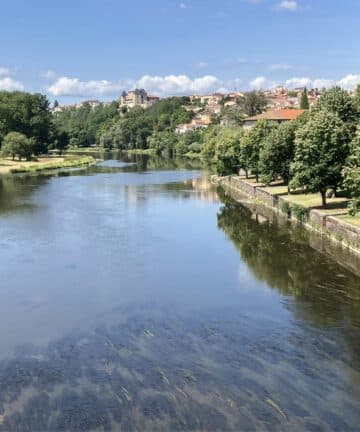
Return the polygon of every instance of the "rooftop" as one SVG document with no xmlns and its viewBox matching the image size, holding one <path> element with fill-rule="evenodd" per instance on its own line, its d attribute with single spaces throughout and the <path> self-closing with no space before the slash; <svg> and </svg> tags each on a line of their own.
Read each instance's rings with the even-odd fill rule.
<svg viewBox="0 0 360 432">
<path fill-rule="evenodd" d="M 271 109 L 261 114 L 247 118 L 246 121 L 255 121 L 263 119 L 270 120 L 293 120 L 300 116 L 305 110 L 299 109 Z"/>
</svg>

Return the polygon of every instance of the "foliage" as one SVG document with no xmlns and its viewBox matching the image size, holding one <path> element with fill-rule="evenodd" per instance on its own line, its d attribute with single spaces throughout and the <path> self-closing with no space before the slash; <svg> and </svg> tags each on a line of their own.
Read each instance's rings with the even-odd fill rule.
<svg viewBox="0 0 360 432">
<path fill-rule="evenodd" d="M 305 87 L 301 95 L 300 104 L 300 109 L 305 109 L 305 110 L 309 109 L 310 105 L 309 104 L 307 88 Z"/>
<path fill-rule="evenodd" d="M 231 127 L 227 127 L 222 129 L 217 137 L 217 141 L 215 153 L 216 166 L 217 172 L 221 175 L 226 175 L 238 173 L 240 166 L 240 157 L 241 147 L 240 143 L 243 136 L 243 130 L 241 129 Z"/>
<path fill-rule="evenodd" d="M 291 214 L 299 221 L 301 222 L 305 222 L 307 220 L 309 213 L 309 209 L 301 205 L 293 203 L 292 205 L 291 203 L 290 210 Z"/>
<path fill-rule="evenodd" d="M 292 170 L 293 178 L 290 184 L 293 187 L 305 187 L 308 192 L 320 192 L 322 196 L 324 206 L 326 203 L 326 192 L 328 188 L 337 188 L 341 182 L 342 178 L 341 172 L 348 153 L 348 145 L 345 130 L 346 127 L 344 123 L 337 115 L 330 111 L 320 110 L 310 117 L 309 121 L 296 131 L 295 146 L 295 156 L 292 165 Z"/>
<path fill-rule="evenodd" d="M 264 145 L 265 140 L 268 136 L 272 130 L 276 129 L 278 125 L 272 122 L 265 120 L 259 120 L 256 124 L 244 137 L 244 141 L 242 161 L 242 165 L 246 166 L 246 169 L 249 169 L 255 176 L 257 181 L 258 181 L 261 169 L 260 164 L 260 154 Z"/>
<path fill-rule="evenodd" d="M 357 130 L 357 133 L 352 142 L 351 147 L 350 154 L 347 160 L 346 165 L 343 170 L 344 180 L 344 186 L 349 192 L 352 199 L 350 204 L 349 209 L 350 214 L 355 215 L 360 209 L 360 125 Z"/>
<path fill-rule="evenodd" d="M 22 157 L 26 159 L 26 160 L 30 160 L 33 153 L 33 149 L 34 147 L 32 139 L 27 138 L 24 134 L 17 132 L 9 132 L 4 138 L 2 147 L 1 152 L 3 156 L 12 156 L 13 160 L 17 156 L 21 162 Z"/>
<path fill-rule="evenodd" d="M 37 93 L 33 94 L 22 92 L 10 92 L 0 91 L 0 143 L 9 132 L 18 132 L 33 140 L 33 150 L 35 154 L 46 152 L 49 144 L 52 140 L 52 116 L 49 107 L 49 102 L 45 96 Z"/>
<path fill-rule="evenodd" d="M 246 93 L 245 97 L 243 101 L 243 105 L 244 113 L 249 116 L 253 116 L 262 113 L 266 108 L 268 102 L 263 92 L 261 91 L 254 91 L 256 90 Z"/>
<path fill-rule="evenodd" d="M 93 108 L 89 103 L 85 103 L 79 108 L 74 107 L 55 114 L 54 115 L 54 122 L 58 134 L 64 138 L 67 137 L 67 144 L 78 147 L 84 147 L 92 145 L 99 142 L 101 134 L 109 129 L 112 120 L 119 117 L 117 102 L 114 102 L 109 105 L 101 104 Z"/>
<path fill-rule="evenodd" d="M 308 115 L 305 113 L 295 121 L 281 123 L 277 128 L 273 128 L 269 134 L 264 139 L 263 147 L 260 152 L 260 159 L 259 163 L 261 176 L 260 177 L 262 182 L 268 184 L 280 177 L 281 177 L 286 185 L 290 180 L 290 166 L 295 154 L 295 135 L 296 129 L 306 122 Z"/>
<path fill-rule="evenodd" d="M 324 91 L 314 108 L 315 111 L 326 111 L 331 112 L 337 115 L 340 119 L 353 127 L 357 122 L 359 118 L 359 110 L 356 104 L 354 99 L 348 93 L 348 92 L 339 87 L 334 87 Z"/>
<path fill-rule="evenodd" d="M 122 114 L 122 116 L 116 115 L 105 127 L 100 130 L 98 142 L 102 144 L 120 149 L 146 149 L 150 146 L 154 146 L 158 152 L 166 151 L 170 153 L 174 150 L 175 144 L 175 138 L 169 135 L 174 132 L 176 125 L 189 122 L 193 116 L 192 112 L 186 111 L 183 107 L 184 103 L 187 103 L 188 98 L 172 97 L 157 102 L 149 108 L 135 107 Z M 161 141 L 156 142 L 157 138 Z"/>
</svg>

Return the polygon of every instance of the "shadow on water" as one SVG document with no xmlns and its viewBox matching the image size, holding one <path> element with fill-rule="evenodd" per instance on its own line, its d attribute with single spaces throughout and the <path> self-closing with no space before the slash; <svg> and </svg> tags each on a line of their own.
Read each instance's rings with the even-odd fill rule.
<svg viewBox="0 0 360 432">
<path fill-rule="evenodd" d="M 0 431 L 87 431 L 92 430 L 193 431 L 356 431 L 360 422 L 360 278 L 333 261 L 330 257 L 317 251 L 322 248 L 305 230 L 291 226 L 287 221 L 272 216 L 266 217 L 234 201 L 218 191 L 222 203 L 217 216 L 218 227 L 236 248 L 235 257 L 249 272 L 254 283 L 247 289 L 254 289 L 263 284 L 271 295 L 277 296 L 286 313 L 286 320 L 265 312 L 261 309 L 249 310 L 241 306 L 241 302 L 252 296 L 251 291 L 240 291 L 239 299 L 230 304 L 199 308 L 198 313 L 180 313 L 173 307 L 153 301 L 112 307 L 107 313 L 113 319 L 99 322 L 94 329 L 76 330 L 41 347 L 29 344 L 18 347 L 13 358 L 0 361 Z M 159 192 L 188 198 L 196 193 L 197 199 L 212 202 L 218 199 L 216 192 L 202 179 L 153 185 L 145 190 L 141 184 L 136 193 L 155 197 Z M 87 169 L 86 174 L 107 174 L 122 171 L 170 170 L 167 162 L 141 157 L 135 165 L 122 165 L 112 162 Z M 212 281 L 202 275 L 204 298 L 211 289 Z M 186 162 L 175 162 L 171 169 L 184 169 Z M 138 158 L 134 156 L 122 161 L 129 164 Z M 25 196 L 32 190 L 23 184 Z M 224 261 L 224 272 L 229 269 Z"/>
</svg>

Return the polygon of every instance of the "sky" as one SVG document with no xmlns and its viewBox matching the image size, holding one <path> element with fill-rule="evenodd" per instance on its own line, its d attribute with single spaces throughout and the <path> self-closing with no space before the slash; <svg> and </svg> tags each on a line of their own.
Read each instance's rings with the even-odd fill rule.
<svg viewBox="0 0 360 432">
<path fill-rule="evenodd" d="M 100 0 L 1 0 L 0 15 L 0 90 L 22 90 L 45 93 L 52 101 L 56 99 L 63 104 L 86 99 L 112 100 L 118 98 L 122 91 L 140 87 L 157 96 L 193 94 L 202 94 L 215 91 L 227 91 L 271 88 L 277 85 L 285 85 L 290 88 L 304 86 L 321 88 L 337 84 L 350 89 L 360 82 L 360 0 Z"/>
</svg>

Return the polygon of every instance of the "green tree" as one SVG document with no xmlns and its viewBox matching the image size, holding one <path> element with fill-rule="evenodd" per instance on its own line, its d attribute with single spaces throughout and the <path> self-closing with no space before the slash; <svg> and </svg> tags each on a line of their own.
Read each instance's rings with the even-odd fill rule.
<svg viewBox="0 0 360 432">
<path fill-rule="evenodd" d="M 350 154 L 347 160 L 346 165 L 343 171 L 344 181 L 344 186 L 348 191 L 352 198 L 349 208 L 350 214 L 355 215 L 360 209 L 360 127 L 359 125 L 356 135 L 353 140 L 351 144 Z"/>
<path fill-rule="evenodd" d="M 246 166 L 256 178 L 256 182 L 259 180 L 260 170 L 260 154 L 264 145 L 265 141 L 272 130 L 278 127 L 277 123 L 270 122 L 266 120 L 259 120 L 256 124 L 244 137 L 243 149 L 242 164 Z"/>
<path fill-rule="evenodd" d="M 261 91 L 254 91 L 256 90 L 246 93 L 245 97 L 241 102 L 243 107 L 244 113 L 249 116 L 254 116 L 261 113 L 266 109 L 267 105 L 267 100 L 263 92 Z"/>
<path fill-rule="evenodd" d="M 321 111 L 325 110 L 333 113 L 337 115 L 341 120 L 345 122 L 352 127 L 354 133 L 355 131 L 357 122 L 359 118 L 359 110 L 356 104 L 354 99 L 349 95 L 347 91 L 339 87 L 333 87 L 333 88 L 326 90 L 321 96 L 314 108 L 314 111 Z"/>
<path fill-rule="evenodd" d="M 294 188 L 303 187 L 310 192 L 321 192 L 322 204 L 326 207 L 326 193 L 328 188 L 332 188 L 336 189 L 342 181 L 342 169 L 349 152 L 349 148 L 345 130 L 346 128 L 344 122 L 340 120 L 338 116 L 332 112 L 323 110 L 317 112 L 311 116 L 308 122 L 296 131 L 295 146 L 295 156 L 293 164 L 291 166 L 293 177 L 289 185 Z"/>
<path fill-rule="evenodd" d="M 27 138 L 24 134 L 17 132 L 9 132 L 5 137 L 2 145 L 1 152 L 3 156 L 10 156 L 14 159 L 17 155 L 20 161 L 23 157 L 27 160 L 30 160 L 33 153 L 33 143 L 32 139 Z"/>
<path fill-rule="evenodd" d="M 310 105 L 309 104 L 307 88 L 305 87 L 301 95 L 300 104 L 300 109 L 304 109 L 305 110 L 309 109 Z"/>
<path fill-rule="evenodd" d="M 285 184 L 288 184 L 290 180 L 290 166 L 293 161 L 295 153 L 295 133 L 298 128 L 305 124 L 308 119 L 308 113 L 303 113 L 300 117 L 293 121 L 281 123 L 278 128 L 274 128 L 265 139 L 263 146 L 260 152 L 260 161 L 259 161 L 261 181 L 267 184 L 281 176 Z"/>
<path fill-rule="evenodd" d="M 238 174 L 240 166 L 240 155 L 241 149 L 240 142 L 242 138 L 244 133 L 242 129 L 232 127 L 228 127 L 223 129 L 220 133 L 217 138 L 216 153 L 216 169 L 219 174 L 222 175 Z"/>
</svg>

